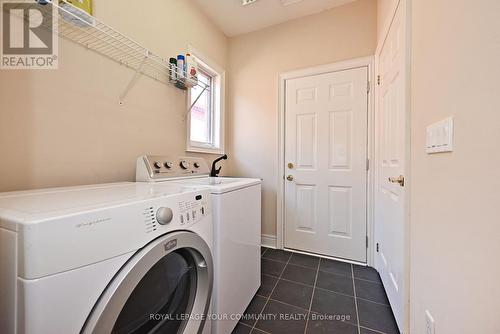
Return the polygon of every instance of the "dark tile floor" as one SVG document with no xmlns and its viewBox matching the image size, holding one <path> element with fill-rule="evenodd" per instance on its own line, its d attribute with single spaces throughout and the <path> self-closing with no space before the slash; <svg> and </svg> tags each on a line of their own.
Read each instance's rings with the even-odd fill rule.
<svg viewBox="0 0 500 334">
<path fill-rule="evenodd" d="M 399 333 L 383 287 L 378 274 L 374 269 L 316 257 L 267 248 L 262 248 L 261 264 L 262 268 L 261 287 L 247 309 L 244 316 L 232 334 L 260 334 L 264 333 L 281 334 L 306 334 L 327 333 L 350 334 Z"/>
</svg>

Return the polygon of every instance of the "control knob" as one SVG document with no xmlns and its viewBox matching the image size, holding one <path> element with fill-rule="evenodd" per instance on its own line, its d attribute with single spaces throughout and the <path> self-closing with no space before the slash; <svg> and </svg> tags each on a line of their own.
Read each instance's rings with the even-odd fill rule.
<svg viewBox="0 0 500 334">
<path fill-rule="evenodd" d="M 173 167 L 173 163 L 169 161 L 168 161 L 164 163 L 165 168 L 169 169 Z"/>
<path fill-rule="evenodd" d="M 171 222 L 173 217 L 173 212 L 171 208 L 166 207 L 162 207 L 158 209 L 156 215 L 156 219 L 160 225 L 165 225 Z"/>
<path fill-rule="evenodd" d="M 153 163 L 153 165 L 156 169 L 160 169 L 162 166 L 162 164 L 160 162 L 156 161 Z"/>
<path fill-rule="evenodd" d="M 180 167 L 183 169 L 188 169 L 189 167 L 189 163 L 187 161 L 183 160 L 180 163 Z"/>
<path fill-rule="evenodd" d="M 200 166 L 201 165 L 197 162 L 194 162 L 193 166 L 196 168 L 199 168 Z"/>
</svg>

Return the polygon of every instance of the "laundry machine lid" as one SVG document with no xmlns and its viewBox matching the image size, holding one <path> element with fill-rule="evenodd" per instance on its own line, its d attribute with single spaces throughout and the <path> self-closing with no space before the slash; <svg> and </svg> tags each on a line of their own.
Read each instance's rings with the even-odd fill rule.
<svg viewBox="0 0 500 334">
<path fill-rule="evenodd" d="M 0 193 L 0 227 L 12 228 L 12 223 L 21 224 L 28 224 L 49 219 L 76 214 L 87 211 L 137 202 L 191 191 L 194 190 L 180 185 L 163 183 L 154 186 L 144 183 L 122 182 L 124 183 L 115 183 L 83 186 L 45 189 Z"/>
</svg>

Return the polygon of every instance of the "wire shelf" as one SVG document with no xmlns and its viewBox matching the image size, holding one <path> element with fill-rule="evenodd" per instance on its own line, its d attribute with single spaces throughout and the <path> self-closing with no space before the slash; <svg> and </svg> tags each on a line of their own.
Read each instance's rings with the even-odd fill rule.
<svg viewBox="0 0 500 334">
<path fill-rule="evenodd" d="M 183 70 L 172 64 L 123 34 L 76 7 L 65 1 L 39 0 L 38 5 L 41 12 L 51 15 L 55 12 L 57 13 L 57 24 L 45 23 L 44 27 L 60 36 L 77 43 L 135 71 L 165 84 L 175 84 L 179 88 L 198 86 L 204 91 L 210 89 L 207 85 L 199 81 L 192 80 L 187 77 Z M 175 71 L 175 80 L 170 79 L 171 71 Z M 127 87 L 125 94 L 132 87 Z"/>
</svg>

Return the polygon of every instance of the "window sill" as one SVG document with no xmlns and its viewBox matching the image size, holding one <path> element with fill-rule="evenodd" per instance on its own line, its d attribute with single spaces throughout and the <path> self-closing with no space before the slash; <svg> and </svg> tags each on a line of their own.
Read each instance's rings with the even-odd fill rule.
<svg viewBox="0 0 500 334">
<path fill-rule="evenodd" d="M 186 150 L 186 152 L 200 153 L 213 154 L 223 154 L 224 152 L 225 151 L 221 148 L 211 148 L 199 147 L 189 146 Z"/>
</svg>

